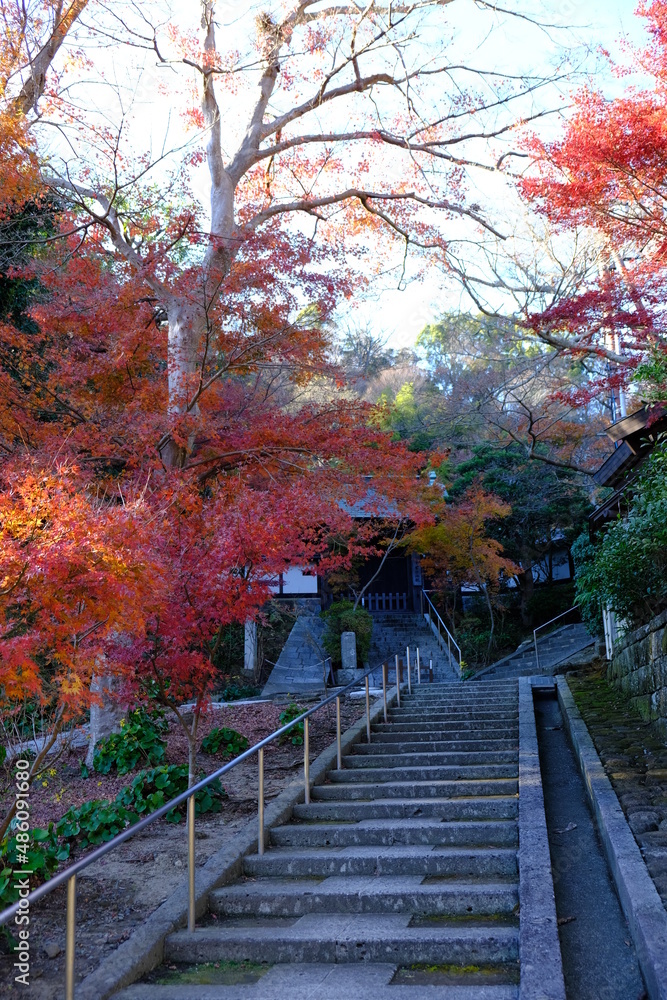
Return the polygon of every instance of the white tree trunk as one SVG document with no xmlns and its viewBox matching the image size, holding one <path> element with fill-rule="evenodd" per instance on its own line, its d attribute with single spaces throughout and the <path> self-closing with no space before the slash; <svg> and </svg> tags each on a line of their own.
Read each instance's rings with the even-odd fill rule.
<svg viewBox="0 0 667 1000">
<path fill-rule="evenodd" d="M 196 390 L 207 326 L 205 309 L 203 305 L 189 302 L 181 298 L 175 298 L 167 305 L 168 331 L 168 364 L 169 410 L 170 414 L 182 414 L 187 412 Z"/>
</svg>

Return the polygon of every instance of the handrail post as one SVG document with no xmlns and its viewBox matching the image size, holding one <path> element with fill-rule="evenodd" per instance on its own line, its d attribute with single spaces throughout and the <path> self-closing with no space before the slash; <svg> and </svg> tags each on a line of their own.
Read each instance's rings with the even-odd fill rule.
<svg viewBox="0 0 667 1000">
<path fill-rule="evenodd" d="M 416 650 L 417 668 L 417 681 L 418 685 L 421 685 L 421 673 L 420 654 L 420 650 L 418 646 Z"/>
<path fill-rule="evenodd" d="M 400 708 L 400 687 L 399 664 L 399 658 L 398 654 L 395 654 L 396 685 L 397 689 L 397 707 Z"/>
<path fill-rule="evenodd" d="M 537 638 L 537 629 L 534 629 L 534 644 L 536 660 L 536 671 L 539 671 L 539 656 Z"/>
<path fill-rule="evenodd" d="M 337 766 L 338 770 L 342 770 L 341 732 L 341 714 L 340 697 L 336 697 L 336 730 L 337 752 Z"/>
<path fill-rule="evenodd" d="M 370 710 L 369 680 L 368 674 L 367 673 L 365 680 L 366 715 L 367 740 L 370 745 L 371 742 L 371 733 Z"/>
<path fill-rule="evenodd" d="M 310 792 L 309 769 L 309 720 L 307 717 L 304 721 L 304 800 L 307 805 L 311 802 Z"/>
<path fill-rule="evenodd" d="M 408 646 L 406 651 L 407 667 L 407 672 L 408 692 L 411 696 L 411 687 L 412 689 L 411 680 L 411 670 L 410 651 L 410 647 Z"/>
<path fill-rule="evenodd" d="M 451 636 L 448 629 L 448 658 L 450 669 L 451 667 Z"/>
<path fill-rule="evenodd" d="M 429 660 L 429 683 L 433 683 L 433 662 L 431 657 Z"/>
<path fill-rule="evenodd" d="M 67 888 L 66 931 L 65 981 L 65 1000 L 74 1000 L 74 970 L 76 923 L 76 875 L 72 875 L 68 881 Z"/>
<path fill-rule="evenodd" d="M 258 751 L 258 855 L 264 855 L 264 758 L 264 747 Z"/>
<path fill-rule="evenodd" d="M 384 722 L 386 725 L 388 721 L 387 708 L 387 674 L 388 666 L 387 662 L 383 662 L 382 667 L 383 691 L 384 715 Z"/>
<path fill-rule="evenodd" d="M 188 799 L 187 804 L 188 848 L 188 932 L 194 932 L 195 928 L 195 814 L 195 796 L 191 795 Z"/>
</svg>

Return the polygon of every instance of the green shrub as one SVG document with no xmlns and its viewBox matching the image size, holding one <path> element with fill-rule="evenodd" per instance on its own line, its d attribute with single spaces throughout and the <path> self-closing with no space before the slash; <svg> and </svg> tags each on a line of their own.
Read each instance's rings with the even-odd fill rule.
<svg viewBox="0 0 667 1000">
<path fill-rule="evenodd" d="M 279 743 L 291 742 L 295 746 L 299 746 L 303 745 L 304 739 L 304 726 L 303 721 L 296 725 L 290 730 L 279 738 Z M 294 702 L 290 702 L 286 708 L 281 713 L 279 717 L 280 726 L 286 725 L 290 722 L 299 717 L 305 710 Z"/>
<path fill-rule="evenodd" d="M 580 537 L 573 547 L 576 571 L 576 595 L 588 622 L 600 622 L 600 608 L 605 607 L 612 609 L 620 620 L 626 621 L 630 627 L 637 627 L 667 608 L 667 442 L 663 441 L 655 450 L 633 490 L 627 514 L 609 526 L 600 540 L 593 546 L 585 535 Z"/>
<path fill-rule="evenodd" d="M 31 871 L 31 888 L 34 888 L 51 877 L 60 863 L 69 857 L 69 845 L 59 843 L 54 823 L 50 822 L 47 829 L 35 828 L 30 831 L 26 851 L 19 854 L 16 835 L 9 834 L 0 844 L 0 910 L 18 901 L 18 891 L 13 871 L 24 869 Z M 3 926 L 2 931 L 6 940 L 13 944 L 13 938 L 8 928 Z"/>
<path fill-rule="evenodd" d="M 249 743 L 248 739 L 236 730 L 226 727 L 214 727 L 202 741 L 201 748 L 204 753 L 215 755 L 220 754 L 223 759 L 236 757 L 248 747 Z"/>
<path fill-rule="evenodd" d="M 232 681 L 221 691 L 219 696 L 221 700 L 227 702 L 256 697 L 260 694 L 260 687 L 249 685 L 239 685 Z"/>
<path fill-rule="evenodd" d="M 80 807 L 71 807 L 57 823 L 56 827 L 57 835 L 70 844 L 84 849 L 89 846 L 95 846 L 110 840 L 136 820 L 137 816 L 116 801 L 96 799 L 82 803 Z"/>
<path fill-rule="evenodd" d="M 188 786 L 188 765 L 163 765 L 137 774 L 130 784 L 119 792 L 115 800 L 91 800 L 71 809 L 56 823 L 56 833 L 64 840 L 83 848 L 108 841 L 137 820 L 143 815 L 151 813 L 182 792 L 186 791 Z M 195 814 L 199 815 L 208 812 L 220 812 L 223 801 L 227 796 L 218 779 L 195 794 Z M 179 822 L 186 812 L 186 804 L 168 812 L 165 818 L 170 822 Z"/>
<path fill-rule="evenodd" d="M 326 625 L 325 632 L 322 640 L 325 649 L 335 665 L 341 665 L 341 636 L 343 632 L 350 631 L 355 633 L 356 638 L 357 660 L 360 665 L 367 662 L 370 650 L 373 625 L 372 616 L 363 608 L 354 609 L 354 605 L 349 601 L 339 601 L 333 603 L 330 608 L 321 613 Z"/>
<path fill-rule="evenodd" d="M 154 811 L 188 788 L 188 765 L 165 765 L 138 774 L 129 786 L 121 791 L 115 801 L 139 816 Z M 219 780 L 216 779 L 205 788 L 195 794 L 195 811 L 196 815 L 208 812 L 220 812 L 223 800 L 228 797 Z M 165 816 L 168 822 L 178 822 L 186 813 L 186 803 L 171 811 Z"/>
<path fill-rule="evenodd" d="M 167 724 L 161 711 L 149 713 L 143 709 L 137 709 L 129 714 L 121 723 L 121 731 L 111 735 L 100 742 L 94 754 L 93 765 L 97 772 L 107 774 L 115 766 L 119 775 L 125 774 L 142 764 L 159 765 L 164 760 L 166 744 L 163 738 L 167 730 Z"/>
</svg>

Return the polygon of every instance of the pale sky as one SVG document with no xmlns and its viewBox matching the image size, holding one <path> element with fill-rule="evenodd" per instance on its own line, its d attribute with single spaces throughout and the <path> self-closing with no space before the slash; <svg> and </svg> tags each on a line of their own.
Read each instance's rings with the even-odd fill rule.
<svg viewBox="0 0 667 1000">
<path fill-rule="evenodd" d="M 400 291 L 395 288 L 383 290 L 379 297 L 369 297 L 365 303 L 359 303 L 350 313 L 350 322 L 369 323 L 377 332 L 389 337 L 389 345 L 396 348 L 411 347 L 422 328 L 447 309 L 471 308 L 472 304 L 453 281 L 448 288 L 438 274 L 425 283 L 417 282 Z M 542 19 L 555 24 L 576 26 L 576 34 L 581 42 L 593 48 L 600 46 L 622 59 L 620 42 L 623 37 L 638 45 L 646 38 L 643 19 L 635 16 L 636 0 L 560 0 L 531 5 L 533 10 L 542 9 Z M 519 21 L 515 21 L 507 49 L 509 62 L 520 67 L 524 59 L 523 43 L 529 36 L 532 46 L 535 42 L 535 32 L 524 28 Z M 503 200 L 503 194 L 482 175 L 479 190 L 481 203 Z M 611 95 L 627 84 L 604 73 L 599 79 L 600 85 Z M 560 127 L 556 118 L 548 130 L 557 132 Z M 549 54 L 549 42 L 545 39 L 545 59 Z M 502 5 L 516 8 L 517 4 Z M 554 38 L 562 37 L 554 31 Z"/>
</svg>

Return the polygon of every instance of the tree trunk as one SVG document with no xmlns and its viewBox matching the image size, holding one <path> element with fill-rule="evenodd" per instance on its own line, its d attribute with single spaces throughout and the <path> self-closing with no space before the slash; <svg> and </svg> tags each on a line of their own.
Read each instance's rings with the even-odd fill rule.
<svg viewBox="0 0 667 1000">
<path fill-rule="evenodd" d="M 522 625 L 527 629 L 531 629 L 533 624 L 532 617 L 532 613 L 529 607 L 529 603 L 533 595 L 534 589 L 534 581 L 531 568 L 517 575 L 520 592 L 520 610 Z"/>
<path fill-rule="evenodd" d="M 180 298 L 173 298 L 166 306 L 168 325 L 168 413 L 171 419 L 190 412 L 195 416 L 199 411 L 198 405 L 192 402 L 198 387 L 203 357 L 203 348 L 207 327 L 206 311 L 203 305 L 197 305 Z M 195 442 L 190 440 L 187 447 L 177 443 L 170 435 L 166 435 L 158 446 L 161 459 L 167 467 L 179 468 L 184 465 L 187 454 Z"/>
<path fill-rule="evenodd" d="M 192 722 L 190 728 L 185 727 L 188 737 L 188 787 L 192 787 L 196 780 L 197 762 L 197 745 L 198 727 L 200 719 L 201 709 L 201 701 L 198 699 L 193 709 L 193 713 Z"/>
<path fill-rule="evenodd" d="M 63 720 L 61 712 L 56 720 L 54 727 L 50 735 L 43 744 L 42 748 L 38 753 L 29 771 L 28 778 L 28 784 L 30 788 L 35 778 L 39 774 L 47 756 L 53 747 L 62 731 Z M 15 795 L 11 804 L 0 825 L 0 843 L 5 836 L 17 810 L 18 804 L 18 800 Z M 24 797 L 29 797 L 29 793 L 22 793 Z"/>
</svg>

